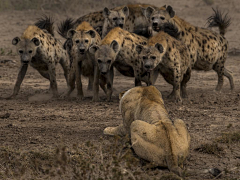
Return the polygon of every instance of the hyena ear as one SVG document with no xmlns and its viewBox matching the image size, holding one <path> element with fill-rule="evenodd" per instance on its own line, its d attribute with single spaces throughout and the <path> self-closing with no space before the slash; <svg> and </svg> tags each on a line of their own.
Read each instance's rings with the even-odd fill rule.
<svg viewBox="0 0 240 180">
<path fill-rule="evenodd" d="M 87 31 L 87 33 L 89 33 L 91 37 L 91 38 L 95 38 L 96 34 L 95 31 L 91 30 Z"/>
<path fill-rule="evenodd" d="M 139 55 L 142 51 L 143 47 L 142 45 L 137 45 L 136 47 L 136 51 L 138 52 Z"/>
<path fill-rule="evenodd" d="M 65 42 L 63 46 L 64 49 L 67 50 L 71 50 L 71 49 L 73 45 L 72 39 L 68 38 Z"/>
<path fill-rule="evenodd" d="M 127 90 L 120 92 L 119 95 L 119 101 L 121 99 L 126 92 Z"/>
<path fill-rule="evenodd" d="M 164 4 L 163 8 L 167 8 L 166 4 L 165 6 Z"/>
<path fill-rule="evenodd" d="M 163 53 L 164 52 L 164 48 L 163 48 L 162 44 L 156 43 L 155 46 L 160 53 Z"/>
<path fill-rule="evenodd" d="M 20 38 L 18 37 L 16 37 L 12 40 L 12 44 L 15 45 L 16 45 L 20 42 Z"/>
<path fill-rule="evenodd" d="M 74 29 L 70 29 L 67 33 L 67 38 L 72 38 L 76 32 Z"/>
<path fill-rule="evenodd" d="M 126 5 L 122 10 L 126 18 L 127 16 L 128 18 L 129 13 L 129 9 Z"/>
<path fill-rule="evenodd" d="M 153 8 L 149 6 L 150 7 L 147 7 L 144 13 L 144 14 L 146 17 L 146 18 L 150 19 L 151 16 L 154 11 L 154 8 Z"/>
<path fill-rule="evenodd" d="M 95 54 L 96 52 L 99 48 L 97 45 L 93 45 L 89 48 L 89 52 L 92 54 Z"/>
<path fill-rule="evenodd" d="M 175 15 L 175 12 L 171 6 L 168 6 L 166 10 L 169 14 L 172 19 Z"/>
<path fill-rule="evenodd" d="M 119 45 L 117 41 L 115 40 L 113 40 L 110 46 L 114 51 L 116 54 L 119 50 Z"/>
<path fill-rule="evenodd" d="M 34 37 L 31 41 L 36 45 L 34 46 L 39 46 L 40 44 L 40 42 L 38 38 Z"/>
<path fill-rule="evenodd" d="M 103 15 L 105 18 L 109 16 L 111 12 L 106 6 L 103 11 Z"/>
</svg>

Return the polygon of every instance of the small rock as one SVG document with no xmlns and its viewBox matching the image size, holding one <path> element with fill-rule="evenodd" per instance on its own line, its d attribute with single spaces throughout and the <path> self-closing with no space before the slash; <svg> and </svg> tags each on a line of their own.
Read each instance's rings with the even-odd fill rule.
<svg viewBox="0 0 240 180">
<path fill-rule="evenodd" d="M 221 172 L 222 171 L 217 168 L 211 168 L 210 170 L 209 168 L 209 173 L 211 173 L 214 177 L 218 176 Z"/>
</svg>

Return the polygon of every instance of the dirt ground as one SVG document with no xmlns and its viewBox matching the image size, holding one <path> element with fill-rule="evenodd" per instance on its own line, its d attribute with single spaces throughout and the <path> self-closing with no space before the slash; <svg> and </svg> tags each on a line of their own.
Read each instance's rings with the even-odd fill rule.
<svg viewBox="0 0 240 180">
<path fill-rule="evenodd" d="M 166 107 L 172 119 L 178 118 L 183 119 L 188 126 L 191 138 L 191 148 L 189 157 L 186 163 L 186 168 L 200 171 L 209 168 L 217 168 L 225 172 L 219 179 L 240 179 L 240 142 L 227 143 L 223 143 L 216 141 L 224 133 L 239 132 L 240 128 L 240 33 L 240 5 L 238 0 L 216 0 L 212 6 L 207 5 L 201 0 L 192 1 L 184 0 L 168 0 L 168 4 L 173 6 L 176 11 L 177 15 L 198 26 L 204 27 L 206 20 L 212 13 L 211 7 L 217 7 L 227 12 L 232 19 L 232 23 L 226 35 L 230 45 L 229 56 L 225 65 L 234 74 L 235 90 L 231 92 L 228 80 L 224 78 L 224 86 L 222 92 L 215 92 L 214 90 L 217 83 L 217 76 L 215 72 L 211 71 L 207 72 L 193 71 L 192 76 L 188 84 L 189 97 L 183 100 L 183 104 L 176 104 L 166 98 L 171 91 L 172 87 L 164 81 L 163 77 L 159 77 L 156 83 L 156 87 L 162 92 Z M 88 141 L 98 144 L 101 138 L 108 143 L 113 141 L 113 137 L 103 136 L 103 128 L 110 126 L 116 126 L 120 124 L 122 120 L 119 110 L 119 105 L 118 94 L 122 91 L 134 87 L 134 82 L 133 78 L 127 78 L 123 76 L 115 76 L 114 83 L 113 102 L 105 102 L 104 92 L 100 91 L 101 102 L 91 102 L 92 92 L 86 90 L 87 83 L 87 79 L 83 79 L 85 100 L 81 101 L 76 100 L 76 92 L 75 90 L 70 99 L 51 99 L 51 94 L 48 94 L 49 82 L 39 75 L 37 71 L 30 67 L 22 84 L 20 92 L 16 99 L 10 100 L 0 99 L 0 147 L 7 147 L 22 151 L 41 149 L 53 149 L 62 144 L 70 146 Z M 34 23 L 39 16 L 43 13 L 52 14 L 57 23 L 67 17 L 80 17 L 83 13 L 75 14 L 68 12 L 61 13 L 57 12 L 27 10 L 29 11 L 8 11 L 0 12 L 0 97 L 6 97 L 11 94 L 15 83 L 20 64 L 19 58 L 11 44 L 11 40 L 16 36 L 20 36 L 24 29 L 30 24 Z M 205 143 L 216 144 L 223 149 L 221 153 L 217 154 L 208 154 L 194 150 Z M 58 65 L 57 74 L 58 86 L 60 93 L 66 92 L 67 88 L 62 69 Z M 213 179 L 214 177 L 210 174 L 196 174 L 189 179 Z M 157 0 L 137 1 L 162 6 L 166 2 Z M 168 170 L 157 169 L 159 172 L 153 177 L 158 178 Z M 93 11 L 90 6 L 85 12 Z M 0 173 L 5 170 L 0 165 Z M 145 172 L 150 174 L 150 170 Z"/>
</svg>

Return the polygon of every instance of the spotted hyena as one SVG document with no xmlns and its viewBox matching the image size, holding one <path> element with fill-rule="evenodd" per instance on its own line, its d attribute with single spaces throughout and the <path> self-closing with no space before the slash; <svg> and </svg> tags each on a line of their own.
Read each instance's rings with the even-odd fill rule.
<svg viewBox="0 0 240 180">
<path fill-rule="evenodd" d="M 14 98 L 18 93 L 20 89 L 20 86 L 24 78 L 28 68 L 29 64 L 41 74 L 42 76 L 50 81 L 50 88 L 53 93 L 53 97 L 58 97 L 58 92 L 56 78 L 56 64 L 60 63 L 64 71 L 64 75 L 68 84 L 69 61 L 67 53 L 62 47 L 62 44 L 54 37 L 53 30 L 53 23 L 50 18 L 46 17 L 39 20 L 35 25 L 31 25 L 27 27 L 27 28 L 23 33 L 21 37 L 16 37 L 12 40 L 12 44 L 16 46 L 16 49 L 20 57 L 21 61 L 21 66 L 16 83 L 14 89 L 13 94 L 8 98 Z"/>
<path fill-rule="evenodd" d="M 175 13 L 172 7 L 168 6 L 163 10 L 156 10 L 149 6 L 146 10 L 146 16 L 149 20 L 149 28 L 155 33 L 161 30 L 162 26 L 167 23 L 171 23 L 177 26 L 179 36 L 176 38 L 183 42 L 187 47 L 190 53 L 191 62 L 193 65 L 193 69 L 200 70 L 208 71 L 212 69 L 217 72 L 218 76 L 218 83 L 215 91 L 221 91 L 223 84 L 223 76 L 226 76 L 229 80 L 232 91 L 234 88 L 234 84 L 233 77 L 230 71 L 225 68 L 224 66 L 227 56 L 228 42 L 224 36 L 225 33 L 230 24 L 230 19 L 227 15 L 223 15 L 220 11 L 214 9 L 214 14 L 208 19 L 209 27 L 217 26 L 220 30 L 220 34 L 217 33 L 209 29 L 202 28 L 194 26 L 182 19 L 175 15 Z"/>
<path fill-rule="evenodd" d="M 147 4 L 131 4 L 129 5 L 117 7 L 110 9 L 106 7 L 101 11 L 91 13 L 83 16 L 79 18 L 75 21 L 73 22 L 72 26 L 76 27 L 84 21 L 85 21 L 89 22 L 100 35 L 103 39 L 106 36 L 109 31 L 115 27 L 119 27 L 130 32 L 133 32 L 140 35 L 149 36 L 148 29 L 148 20 L 144 15 L 142 9 L 145 8 L 149 7 L 149 6 L 155 9 L 160 9 L 164 7 L 159 8 L 155 6 Z"/>
<path fill-rule="evenodd" d="M 113 75 L 113 67 L 120 71 L 123 75 L 131 76 L 135 76 L 135 86 L 141 86 L 141 81 L 145 81 L 149 85 L 154 84 L 158 74 L 157 70 L 149 73 L 142 68 L 142 63 L 138 58 L 138 54 L 135 50 L 136 45 L 146 45 L 148 40 L 147 38 L 129 32 L 118 27 L 116 27 L 109 32 L 106 37 L 102 40 L 98 46 L 96 45 L 91 47 L 90 50 L 95 56 L 95 60 L 98 65 L 99 71 L 94 71 L 99 74 L 100 73 L 106 76 L 107 82 L 106 82 L 108 87 L 107 90 L 107 99 L 110 100 L 112 95 Z M 94 93 L 96 96 L 93 100 L 97 100 L 98 89 L 94 88 Z M 94 87 L 98 87 L 98 83 L 95 80 L 99 79 L 94 77 Z M 127 70 L 126 72 L 126 67 L 130 67 L 131 71 Z M 134 72 L 130 74 L 127 72 L 133 72 Z"/>
<path fill-rule="evenodd" d="M 170 98 L 174 98 L 177 102 L 181 102 L 181 97 L 187 97 L 186 87 L 186 83 L 189 81 L 191 73 L 191 67 L 190 56 L 187 48 L 184 44 L 168 34 L 164 31 L 160 31 L 159 33 L 149 39 L 148 43 L 145 47 L 141 45 L 136 46 L 136 50 L 139 54 L 139 58 L 142 62 L 144 67 L 147 71 L 151 71 L 155 69 L 158 69 L 160 73 L 164 78 L 167 82 L 173 85 L 173 90 L 169 97 Z M 168 25 L 168 30 L 174 31 L 174 25 L 170 30 Z"/>
</svg>

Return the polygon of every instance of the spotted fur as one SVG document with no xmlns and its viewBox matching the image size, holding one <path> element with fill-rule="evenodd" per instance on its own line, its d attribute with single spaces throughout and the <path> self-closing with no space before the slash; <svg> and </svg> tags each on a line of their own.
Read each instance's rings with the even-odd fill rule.
<svg viewBox="0 0 240 180">
<path fill-rule="evenodd" d="M 52 24 L 49 17 L 44 20 L 42 19 L 36 23 L 36 25 L 30 25 L 22 34 L 21 38 L 17 37 L 12 40 L 12 44 L 16 46 L 17 52 L 19 53 L 21 60 L 21 67 L 18 76 L 17 81 L 15 85 L 13 94 L 9 98 L 15 97 L 18 93 L 22 82 L 26 73 L 29 64 L 34 68 L 44 77 L 50 81 L 50 87 L 53 93 L 53 96 L 56 97 L 58 96 L 57 84 L 56 79 L 56 71 L 55 67 L 57 63 L 60 63 L 64 71 L 64 75 L 68 84 L 69 61 L 67 53 L 63 48 L 61 43 L 57 39 L 53 37 Z M 39 27 L 44 28 L 45 29 L 40 29 Z M 38 25 L 40 27 L 35 26 Z"/>
<path fill-rule="evenodd" d="M 164 24 L 169 22 L 176 25 L 178 29 L 179 34 L 178 39 L 184 43 L 187 47 L 190 53 L 190 56 L 193 69 L 198 70 L 202 70 L 206 71 L 213 70 L 217 72 L 218 76 L 218 83 L 216 89 L 218 91 L 222 90 L 223 82 L 223 76 L 226 76 L 229 80 L 232 91 L 234 87 L 233 77 L 230 71 L 225 68 L 224 66 L 227 56 L 228 42 L 224 36 L 226 30 L 230 23 L 230 19 L 226 14 L 223 18 L 223 14 L 216 10 L 214 14 L 208 20 L 210 26 L 218 26 L 220 29 L 220 34 L 217 33 L 209 29 L 206 29 L 194 26 L 182 19 L 175 15 L 175 13 L 171 6 L 167 6 L 164 10 L 155 10 L 151 7 L 147 8 L 148 14 L 147 18 L 148 18 L 150 23 L 149 26 L 153 31 L 153 33 L 159 31 Z"/>
</svg>

